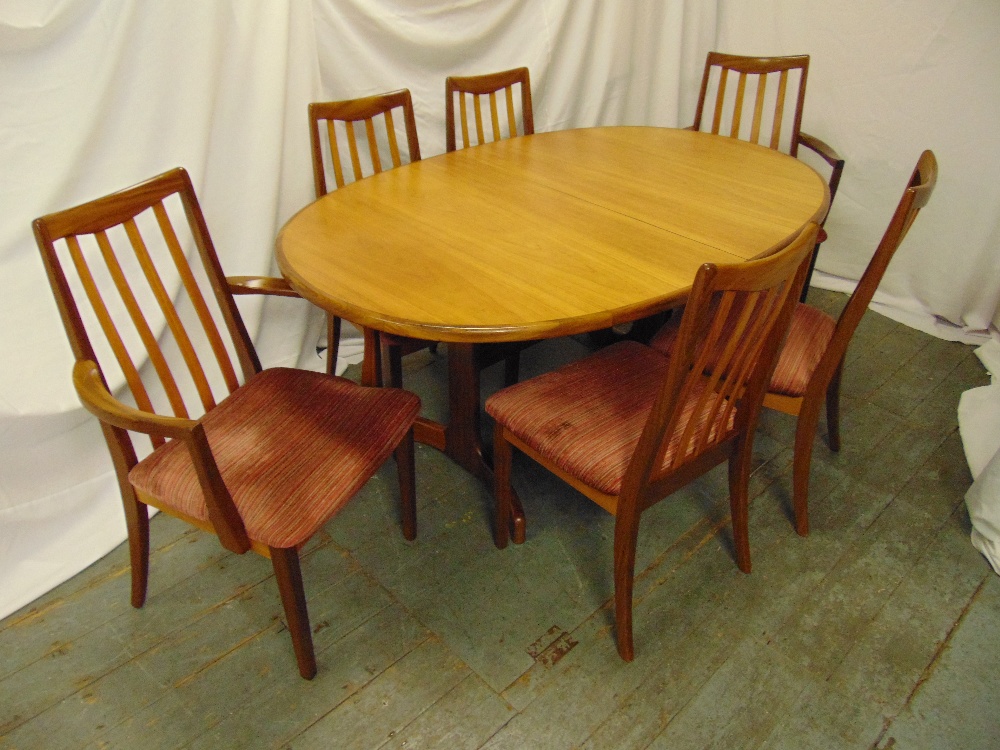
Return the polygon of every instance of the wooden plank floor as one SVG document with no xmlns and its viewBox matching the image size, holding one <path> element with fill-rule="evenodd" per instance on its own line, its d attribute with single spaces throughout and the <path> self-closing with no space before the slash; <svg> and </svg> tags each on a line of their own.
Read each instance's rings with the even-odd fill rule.
<svg viewBox="0 0 1000 750">
<path fill-rule="evenodd" d="M 528 543 L 498 551 L 492 543 L 490 496 L 481 484 L 431 448 L 417 447 L 419 539 L 407 544 L 399 531 L 394 468 L 388 465 L 304 552 L 303 568 L 320 671 L 311 683 L 298 678 L 270 566 L 259 556 L 227 554 L 213 538 L 163 516 L 154 518 L 149 598 L 142 611 L 129 607 L 127 557 L 123 547 L 0 624 L 0 747 L 7 748 L 621 748 L 1000 748 L 1000 581 L 971 545 L 963 496 L 970 482 L 955 421 L 959 393 L 988 381 L 970 346 L 943 342 L 868 313 L 851 348 L 844 386 L 843 451 L 827 450 L 823 424 L 813 460 L 810 537 L 794 534 L 789 511 L 792 418 L 768 413 L 758 432 L 750 529 L 754 573 L 741 575 L 733 562 L 724 467 L 645 514 L 639 540 L 635 613 L 636 661 L 625 665 L 616 655 L 612 626 L 612 518 L 526 460 L 515 463 L 515 482 L 529 515 Z M 406 383 L 423 395 L 426 413 L 441 415 L 444 360 L 424 351 L 407 359 Z M 523 370 L 528 376 L 586 353 L 586 338 L 541 343 L 525 352 Z M 813 290 L 809 301 L 836 311 L 844 296 Z M 495 388 L 499 372 L 489 372 L 485 391 Z"/>
</svg>

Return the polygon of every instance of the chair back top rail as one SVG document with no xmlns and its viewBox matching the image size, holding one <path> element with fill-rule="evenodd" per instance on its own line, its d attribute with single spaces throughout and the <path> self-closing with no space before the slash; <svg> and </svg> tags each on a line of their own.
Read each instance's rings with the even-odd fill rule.
<svg viewBox="0 0 1000 750">
<path fill-rule="evenodd" d="M 333 170 L 335 187 L 343 187 L 349 181 L 345 178 L 343 147 L 348 151 L 354 181 L 362 179 L 370 168 L 370 173 L 377 174 L 388 168 L 398 167 L 403 163 L 393 111 L 398 111 L 402 117 L 401 125 L 405 134 L 409 162 L 419 161 L 421 157 L 411 94 L 407 89 L 350 100 L 311 103 L 308 108 L 315 192 L 318 199 L 328 192 L 322 130 L 326 131 L 326 144 Z M 356 126 L 362 124 L 367 145 L 367 163 L 363 163 L 360 148 L 361 136 Z M 375 127 L 378 120 L 383 124 L 381 128 Z M 382 163 L 386 155 L 390 164 Z"/>
<path fill-rule="evenodd" d="M 534 133 L 533 115 L 529 73 L 528 68 L 524 67 L 500 72 L 475 76 L 451 76 L 446 79 L 446 152 L 455 151 L 457 147 L 455 127 L 455 97 L 459 102 L 459 110 L 463 148 L 487 142 L 484 125 L 483 98 L 488 100 L 493 142 L 504 138 L 497 96 L 502 91 L 505 103 L 507 137 L 516 137 L 518 120 L 515 108 L 514 87 L 518 85 L 520 92 L 520 107 L 522 135 L 530 135 Z M 471 100 L 474 115 L 476 142 L 471 141 L 468 108 Z"/>
<path fill-rule="evenodd" d="M 788 152 L 791 156 L 797 156 L 798 145 L 809 64 L 809 55 L 778 57 L 749 57 L 710 52 L 707 58 L 693 126 L 695 130 L 701 129 L 707 106 L 711 113 L 710 133 L 727 135 Z M 783 137 L 783 127 L 789 112 L 791 116 L 787 137 Z M 729 92 L 730 74 L 736 75 L 735 91 Z M 776 91 L 772 95 L 769 83 L 775 79 Z M 748 129 L 744 122 L 746 117 L 749 121 Z"/>
</svg>

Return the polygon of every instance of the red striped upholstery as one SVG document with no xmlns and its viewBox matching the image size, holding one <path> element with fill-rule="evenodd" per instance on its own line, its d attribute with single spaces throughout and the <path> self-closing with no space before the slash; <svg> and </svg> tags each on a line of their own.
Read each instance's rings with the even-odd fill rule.
<svg viewBox="0 0 1000 750">
<path fill-rule="evenodd" d="M 244 522 L 249 537 L 272 547 L 291 548 L 308 539 L 360 489 L 391 453 L 413 423 L 420 409 L 419 399 L 411 393 L 394 389 L 363 388 L 346 379 L 295 369 L 277 368 L 265 370 L 201 418 L 217 465 Z M 205 502 L 186 445 L 172 440 L 139 463 L 128 475 L 133 486 L 172 508 L 195 518 L 208 520 Z"/>
<path fill-rule="evenodd" d="M 825 313 L 807 304 L 797 303 L 788 335 L 780 355 L 768 390 L 772 393 L 796 397 L 804 395 L 807 385 L 827 348 L 836 326 L 835 320 Z M 662 353 L 670 354 L 679 326 L 671 319 L 651 340 L 650 345 Z"/>
<path fill-rule="evenodd" d="M 557 370 L 504 389 L 487 400 L 484 408 L 497 421 L 532 448 L 548 458 L 559 468 L 602 492 L 614 495 L 620 492 L 623 478 L 657 394 L 664 381 L 669 360 L 651 348 L 625 340 Z M 670 438 L 664 461 L 664 468 L 671 463 L 685 425 L 690 421 L 699 394 L 695 393 L 683 406 L 679 427 Z M 728 435 L 720 433 L 717 424 L 712 426 L 708 446 Z M 732 429 L 735 415 L 733 411 L 727 428 Z M 708 421 L 702 409 L 701 422 Z M 707 428 L 700 423 L 698 433 Z"/>
<path fill-rule="evenodd" d="M 825 313 L 809 305 L 798 303 L 794 312 L 790 329 L 769 386 L 769 392 L 790 396 L 803 396 L 810 380 L 829 344 L 836 326 L 835 320 Z"/>
</svg>

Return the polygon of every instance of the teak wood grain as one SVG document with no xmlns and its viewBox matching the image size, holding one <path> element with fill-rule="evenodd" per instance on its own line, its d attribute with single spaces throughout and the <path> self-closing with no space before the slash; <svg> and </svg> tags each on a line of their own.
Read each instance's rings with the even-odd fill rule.
<svg viewBox="0 0 1000 750">
<path fill-rule="evenodd" d="M 769 149 L 704 133 L 647 127 L 607 127 L 531 135 L 440 155 L 345 186 L 305 208 L 287 223 L 277 239 L 277 259 L 284 274 L 302 295 L 333 313 L 380 331 L 419 338 L 460 343 L 527 340 L 574 334 L 630 321 L 674 306 L 685 297 L 699 266 L 705 262 L 730 263 L 766 255 L 787 244 L 806 223 L 824 218 L 828 202 L 827 184 L 807 164 Z"/>
</svg>

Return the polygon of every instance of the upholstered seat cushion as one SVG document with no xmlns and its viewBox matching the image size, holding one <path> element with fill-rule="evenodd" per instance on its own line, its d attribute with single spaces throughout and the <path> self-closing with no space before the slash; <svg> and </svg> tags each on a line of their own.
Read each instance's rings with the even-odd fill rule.
<svg viewBox="0 0 1000 750">
<path fill-rule="evenodd" d="M 781 352 L 769 386 L 769 392 L 790 396 L 803 396 L 810 380 L 829 344 L 836 326 L 835 320 L 825 313 L 807 304 L 797 303 L 788 335 Z"/>
<path fill-rule="evenodd" d="M 518 438 L 566 472 L 604 493 L 614 495 L 620 492 L 624 475 L 667 371 L 669 359 L 651 348 L 632 341 L 623 341 L 554 371 L 501 390 L 486 401 L 485 410 Z M 701 390 L 683 403 L 679 428 L 670 436 L 664 462 L 664 468 L 673 461 L 685 425 L 691 421 Z M 727 431 L 718 430 L 719 423 L 707 427 L 706 409 L 699 409 L 697 431 L 710 430 L 709 446 L 726 437 L 735 419 L 735 410 L 731 410 Z"/>
<path fill-rule="evenodd" d="M 829 315 L 807 304 L 797 302 L 788 335 L 780 354 L 768 390 L 772 393 L 796 397 L 803 396 L 808 384 L 832 338 L 836 323 Z M 651 340 L 650 345 L 665 355 L 671 352 L 679 327 L 671 320 Z"/>
<path fill-rule="evenodd" d="M 391 453 L 415 421 L 421 405 L 417 396 L 398 389 L 365 388 L 342 378 L 295 369 L 277 368 L 264 370 L 202 417 L 206 435 L 223 479 L 244 522 L 249 537 L 272 547 L 293 547 L 308 539 L 360 489 Z M 129 475 L 132 485 L 163 505 L 204 521 L 208 518 L 204 499 L 187 446 L 176 439 L 157 449 L 132 469 Z"/>
</svg>

